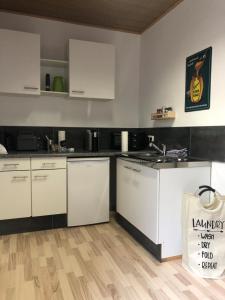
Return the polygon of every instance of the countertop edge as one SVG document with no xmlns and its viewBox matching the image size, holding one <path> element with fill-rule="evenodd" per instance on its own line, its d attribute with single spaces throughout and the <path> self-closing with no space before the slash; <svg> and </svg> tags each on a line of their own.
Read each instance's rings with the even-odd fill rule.
<svg viewBox="0 0 225 300">
<path fill-rule="evenodd" d="M 146 153 L 150 151 L 145 150 L 139 151 L 130 151 L 126 152 L 116 151 L 107 151 L 102 150 L 104 151 L 94 152 L 72 152 L 74 153 L 66 152 L 57 153 L 47 152 L 43 152 L 39 153 L 35 152 L 14 152 L 6 154 L 0 154 L 0 159 L 19 158 L 33 158 L 38 157 L 36 158 L 49 157 L 66 157 L 70 158 L 83 157 L 102 157 L 104 156 L 111 157 L 123 155 Z"/>
</svg>

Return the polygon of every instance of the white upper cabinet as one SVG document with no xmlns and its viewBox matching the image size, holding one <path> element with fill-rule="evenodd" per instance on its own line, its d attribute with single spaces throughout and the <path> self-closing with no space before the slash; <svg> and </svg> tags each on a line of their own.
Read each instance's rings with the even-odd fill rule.
<svg viewBox="0 0 225 300">
<path fill-rule="evenodd" d="M 102 43 L 89 42 L 89 41 L 74 40 L 70 39 L 69 42 L 69 96 L 73 97 L 95 99 L 105 99 L 110 100 L 115 98 L 115 49 L 113 45 Z"/>
<path fill-rule="evenodd" d="M 0 29 L 0 92 L 5 93 L 28 94 L 40 95 L 40 35 L 36 34 Z"/>
</svg>

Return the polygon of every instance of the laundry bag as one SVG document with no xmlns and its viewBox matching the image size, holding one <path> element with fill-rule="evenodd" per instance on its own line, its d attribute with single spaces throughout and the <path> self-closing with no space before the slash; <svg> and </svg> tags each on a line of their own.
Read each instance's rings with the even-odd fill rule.
<svg viewBox="0 0 225 300">
<path fill-rule="evenodd" d="M 197 194 L 184 194 L 182 213 L 182 230 L 183 250 L 182 263 L 185 268 L 199 276 L 205 278 L 219 279 L 225 277 L 225 197 L 221 195 L 212 188 L 208 186 L 201 186 Z M 209 191 L 213 192 L 213 196 L 211 200 L 205 201 L 203 203 L 203 193 L 208 192 Z"/>
</svg>

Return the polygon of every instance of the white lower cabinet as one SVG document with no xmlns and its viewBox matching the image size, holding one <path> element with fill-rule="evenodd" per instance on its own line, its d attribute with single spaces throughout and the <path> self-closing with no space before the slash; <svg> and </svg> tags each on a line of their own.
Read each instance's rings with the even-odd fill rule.
<svg viewBox="0 0 225 300">
<path fill-rule="evenodd" d="M 66 165 L 66 157 L 51 157 L 47 158 L 34 158 L 30 160 L 30 158 L 8 159 L 4 159 L 0 160 L 0 189 L 1 193 L 0 200 L 0 220 L 30 217 L 59 214 L 65 214 L 67 211 L 67 188 Z"/>
<path fill-rule="evenodd" d="M 181 234 L 182 222 L 182 200 L 184 192 L 195 192 L 200 185 L 210 185 L 211 170 L 211 166 L 201 167 L 180 168 L 162 169 L 158 170 L 142 165 L 122 159 L 117 159 L 117 212 L 138 229 L 152 241 L 156 244 L 161 244 L 161 259 L 182 254 Z"/>
<path fill-rule="evenodd" d="M 31 188 L 30 175 L 30 171 L 9 171 L 5 172 L 0 172 L 0 194 L 1 192 L 0 201 L 0 220 L 18 218 L 23 218 L 31 216 Z"/>
<path fill-rule="evenodd" d="M 59 214 L 63 214 L 67 212 L 66 189 L 67 184 L 66 173 L 66 169 L 54 169 L 46 170 L 32 170 L 32 216 L 38 216 Z"/>
<path fill-rule="evenodd" d="M 132 162 L 122 160 L 118 160 L 117 167 L 117 211 L 124 217 L 132 224 L 142 232 L 150 239 L 155 243 L 159 242 L 158 241 L 158 204 L 155 200 L 158 196 L 158 186 L 159 176 L 158 171 Z"/>
<path fill-rule="evenodd" d="M 159 171 L 160 173 L 159 198 L 158 197 L 159 209 L 159 232 L 158 243 L 162 245 L 162 258 L 165 258 L 173 256 L 177 256 L 182 254 L 182 202 L 184 193 L 193 193 L 197 190 L 200 185 L 210 185 L 211 177 L 211 167 L 193 167 L 189 168 L 184 168 L 162 169 Z"/>
</svg>

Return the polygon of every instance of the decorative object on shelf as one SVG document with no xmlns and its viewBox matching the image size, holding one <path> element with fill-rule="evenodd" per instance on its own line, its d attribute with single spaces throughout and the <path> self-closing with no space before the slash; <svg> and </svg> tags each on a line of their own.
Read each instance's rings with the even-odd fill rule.
<svg viewBox="0 0 225 300">
<path fill-rule="evenodd" d="M 152 113 L 151 118 L 153 120 L 164 120 L 175 119 L 175 112 L 173 111 L 167 111 L 169 112 L 156 113 Z"/>
<path fill-rule="evenodd" d="M 68 61 L 62 60 L 58 60 L 42 58 L 40 62 L 41 66 L 41 95 L 47 96 L 60 97 L 68 97 L 69 93 L 68 92 Z M 62 77 L 63 79 L 63 90 L 62 92 L 62 87 L 58 87 L 58 84 L 54 91 L 53 83 L 54 77 Z M 50 79 L 49 83 L 47 78 L 45 77 L 49 74 Z M 62 86 L 61 82 L 59 86 Z"/>
<path fill-rule="evenodd" d="M 163 107 L 157 109 L 156 112 L 157 113 L 152 113 L 151 115 L 151 119 L 154 120 L 162 120 L 175 119 L 175 112 L 174 112 L 172 107 L 167 107 L 163 106 Z"/>
<path fill-rule="evenodd" d="M 55 76 L 53 82 L 53 91 L 58 92 L 65 92 L 64 78 L 61 76 Z"/>
<path fill-rule="evenodd" d="M 210 97 L 211 75 L 211 69 L 212 51 L 212 47 L 210 47 L 197 53 L 191 56 L 187 57 L 186 62 L 186 77 L 185 100 L 185 112 L 189 112 L 193 111 L 209 109 L 210 107 Z"/>
<path fill-rule="evenodd" d="M 50 74 L 47 73 L 45 77 L 45 91 L 50 91 Z"/>
</svg>

